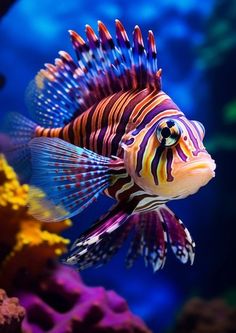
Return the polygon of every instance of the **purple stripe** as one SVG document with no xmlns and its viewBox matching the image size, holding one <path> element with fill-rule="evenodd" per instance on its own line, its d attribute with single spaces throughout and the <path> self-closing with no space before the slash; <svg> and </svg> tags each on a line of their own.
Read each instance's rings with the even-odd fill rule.
<svg viewBox="0 0 236 333">
<path fill-rule="evenodd" d="M 190 127 L 184 120 L 180 118 L 179 120 L 183 123 L 186 128 L 189 135 L 190 139 L 193 143 L 194 146 L 196 150 L 199 150 L 198 140 L 197 140 L 193 134 L 193 133 Z"/>
<path fill-rule="evenodd" d="M 148 141 L 150 137 L 156 129 L 157 123 L 157 121 L 147 132 L 144 137 L 142 142 L 140 145 L 137 158 L 136 172 L 140 177 L 140 172 L 142 168 L 142 163 L 144 152 L 146 148 Z M 170 117 L 172 118 L 170 119 L 179 119 L 179 115 L 174 115 Z M 164 116 L 160 118 L 157 120 L 159 121 L 166 118 L 166 116 Z M 154 178 L 155 176 L 155 171 L 153 174 Z M 153 112 L 151 111 L 149 112 L 153 114 Z M 155 116 L 154 114 L 152 118 Z M 134 133 L 135 132 L 131 133 L 134 134 Z"/>
<path fill-rule="evenodd" d="M 120 141 L 123 136 L 125 132 L 125 129 L 127 125 L 130 114 L 133 111 L 128 109 L 128 114 L 127 111 L 127 106 L 126 106 L 122 113 L 121 119 L 117 123 L 118 125 L 115 133 L 112 133 L 114 136 L 112 140 L 113 141 L 107 141 L 106 143 L 107 147 L 109 144 L 111 148 L 111 155 L 116 155 L 119 145 Z M 130 89 L 130 93 L 123 98 L 117 107 L 118 110 L 117 110 L 116 114 L 113 114 L 113 120 L 112 118 L 113 126 L 115 121 L 114 119 L 126 102 L 128 101 L 128 107 L 130 98 L 132 102 L 132 97 L 134 92 L 131 90 Z M 119 119 L 115 120 L 118 121 L 118 120 Z"/>
<path fill-rule="evenodd" d="M 118 147 L 119 144 L 124 134 L 125 130 L 125 128 L 127 125 L 131 116 L 135 106 L 143 99 L 147 96 L 147 91 L 145 90 L 143 90 L 135 97 L 134 98 L 130 97 L 131 99 L 127 106 L 125 108 L 121 118 L 119 124 L 117 128 L 116 134 L 112 141 L 112 149 L 111 151 L 112 155 L 115 155 L 117 151 Z"/>
<path fill-rule="evenodd" d="M 201 139 L 201 135 L 199 130 L 197 126 L 194 121 L 191 121 L 191 124 L 194 128 L 198 134 L 200 141 Z"/>
<path fill-rule="evenodd" d="M 145 108 L 155 101 L 156 97 L 157 99 L 157 94 L 158 94 L 155 90 L 153 91 L 149 94 L 149 96 L 150 94 L 149 99 L 144 106 L 141 107 L 141 108 L 135 117 L 134 116 L 133 122 L 136 122 L 137 120 L 143 112 Z"/>
<path fill-rule="evenodd" d="M 140 176 L 140 172 L 142 168 L 142 165 L 144 152 L 147 146 L 148 140 L 149 142 L 150 137 L 154 132 L 156 128 L 156 124 L 154 124 L 147 132 L 144 137 L 140 145 L 139 150 L 137 156 L 137 161 L 136 170 L 135 170 L 138 175 L 139 176 Z"/>
<path fill-rule="evenodd" d="M 165 147 L 160 145 L 157 149 L 154 157 L 151 164 L 151 170 L 154 180 L 155 184 L 158 185 L 158 181 L 157 170 L 160 159 L 162 154 L 165 149 Z"/>
<path fill-rule="evenodd" d="M 187 161 L 187 157 L 184 153 L 179 144 L 178 143 L 175 147 L 178 154 L 181 159 L 186 162 Z"/>
<path fill-rule="evenodd" d="M 108 117 L 112 107 L 114 104 L 120 97 L 123 93 L 122 91 L 119 93 L 115 94 L 115 95 L 107 104 L 103 112 L 102 116 L 101 125 L 101 129 L 97 139 L 97 151 L 100 155 L 102 153 L 102 149 L 104 144 L 105 144 L 103 140 L 108 129 Z"/>
<path fill-rule="evenodd" d="M 144 128 L 144 127 L 150 123 L 153 118 L 159 114 L 164 111 L 173 109 L 179 111 L 180 111 L 179 109 L 173 101 L 168 99 L 168 100 L 163 101 L 163 102 L 156 106 L 151 110 L 148 113 L 144 118 L 141 123 L 137 126 L 136 130 L 131 134 L 136 135 Z M 183 114 L 182 113 L 181 111 L 180 113 L 177 117 L 177 115 L 173 116 L 169 116 L 172 118 L 179 118 L 179 116 Z M 148 104 L 144 106 L 146 107 Z"/>
<path fill-rule="evenodd" d="M 167 172 L 167 181 L 170 182 L 174 180 L 174 179 L 171 173 L 172 168 L 171 168 L 173 160 L 173 154 L 172 149 L 168 149 L 167 152 L 167 162 L 166 166 Z"/>
<path fill-rule="evenodd" d="M 95 104 L 89 112 L 86 123 L 86 127 L 85 131 L 86 135 L 86 148 L 89 149 L 90 147 L 90 143 L 91 127 L 93 115 L 96 109 L 98 104 Z M 80 143 L 84 142 L 83 141 L 82 132 L 82 128 L 77 129 L 77 128 L 74 130 L 79 130 L 80 134 L 80 141 L 81 139 Z M 82 123 L 80 120 L 80 124 Z"/>
<path fill-rule="evenodd" d="M 193 156 L 197 156 L 200 152 L 206 152 L 206 150 L 204 149 L 200 149 L 199 144 L 198 145 L 199 141 L 199 140 L 194 137 L 196 136 L 194 136 L 190 126 L 189 126 L 181 119 L 179 120 L 185 125 L 191 140 L 192 140 L 193 144 L 195 148 L 195 151 L 192 151 L 193 155 Z"/>
</svg>

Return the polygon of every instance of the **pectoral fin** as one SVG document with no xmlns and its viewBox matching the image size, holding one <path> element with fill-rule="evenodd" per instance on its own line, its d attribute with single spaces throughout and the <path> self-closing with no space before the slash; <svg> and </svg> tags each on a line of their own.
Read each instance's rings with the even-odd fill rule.
<svg viewBox="0 0 236 333">
<path fill-rule="evenodd" d="M 86 149 L 78 147 L 56 138 L 46 138 L 42 137 L 31 140 L 30 145 L 32 160 L 32 166 L 33 174 L 31 183 L 33 187 L 30 194 L 30 213 L 40 220 L 49 221 L 58 221 L 75 216 L 86 208 L 97 199 L 100 193 L 109 186 L 111 178 L 113 164 L 118 167 L 118 163 L 110 158 L 104 157 Z M 40 188 L 45 195 L 38 195 L 36 188 Z M 49 213 L 45 215 L 45 208 Z"/>
</svg>

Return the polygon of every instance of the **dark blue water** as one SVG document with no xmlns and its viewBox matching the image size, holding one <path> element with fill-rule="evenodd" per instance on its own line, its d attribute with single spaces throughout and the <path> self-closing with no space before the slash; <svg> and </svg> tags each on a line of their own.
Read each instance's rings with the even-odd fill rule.
<svg viewBox="0 0 236 333">
<path fill-rule="evenodd" d="M 226 74 L 216 74 L 217 68 L 211 69 L 210 61 L 203 57 L 202 49 L 208 45 L 209 35 L 209 22 L 217 23 L 217 16 L 215 12 L 216 2 L 212 0 L 203 2 L 182 0 L 122 1 L 81 1 L 75 0 L 54 2 L 46 0 L 37 1 L 23 0 L 17 2 L 2 19 L 0 23 L 0 72 L 5 78 L 5 83 L 0 92 L 1 121 L 10 110 L 27 114 L 24 98 L 26 86 L 45 62 L 53 62 L 59 50 L 65 50 L 73 54 L 67 30 L 72 28 L 83 35 L 85 23 L 89 24 L 96 29 L 96 20 L 101 19 L 114 35 L 114 19 L 120 18 L 130 35 L 135 24 L 139 24 L 145 37 L 149 29 L 153 30 L 157 38 L 159 66 L 163 68 L 163 88 L 182 109 L 188 117 L 202 121 L 206 128 L 206 139 L 210 141 L 219 133 L 229 133 L 222 117 L 223 106 L 234 98 L 233 93 L 229 96 L 226 86 L 219 86 L 220 75 L 225 75 L 224 80 L 229 82 Z M 83 278 L 91 285 L 102 285 L 119 293 L 126 298 L 132 310 L 144 320 L 154 332 L 164 332 L 173 324 L 176 314 L 187 299 L 193 295 L 208 297 L 220 296 L 235 287 L 235 275 L 233 264 L 235 257 L 234 235 L 236 222 L 234 206 L 236 197 L 232 185 L 236 178 L 231 175 L 234 152 L 225 150 L 224 144 L 220 149 L 213 149 L 213 154 L 217 161 L 218 169 L 216 178 L 196 195 L 170 205 L 186 224 L 197 244 L 195 266 L 181 265 L 173 256 L 170 249 L 165 268 L 154 275 L 151 270 L 145 268 L 141 258 L 131 270 L 125 270 L 124 263 L 125 248 L 107 265 L 98 269 L 90 269 L 82 273 Z M 109 208 L 112 202 L 103 197 L 92 207 L 75 219 L 73 230 L 66 233 L 72 239 Z M 221 68 L 225 54 L 223 53 L 217 66 Z"/>
</svg>

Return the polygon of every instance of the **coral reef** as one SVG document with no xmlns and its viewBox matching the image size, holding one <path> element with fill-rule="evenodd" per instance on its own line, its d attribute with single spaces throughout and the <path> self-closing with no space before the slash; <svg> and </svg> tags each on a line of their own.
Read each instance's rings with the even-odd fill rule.
<svg viewBox="0 0 236 333">
<path fill-rule="evenodd" d="M 27 333 L 42 333 L 46 331 L 50 333 L 75 333 L 79 332 L 94 333 L 111 332 L 122 333 L 150 333 L 150 331 L 140 319 L 131 313 L 125 300 L 112 291 L 106 291 L 101 287 L 89 287 L 84 285 L 78 273 L 72 268 L 57 263 L 56 259 L 65 252 L 69 240 L 57 235 L 71 224 L 70 219 L 59 223 L 42 223 L 30 217 L 27 205 L 29 194 L 29 185 L 21 185 L 14 171 L 7 163 L 4 157 L 0 154 L 0 246 L 1 250 L 0 263 L 0 286 L 18 298 L 27 311 L 22 324 L 22 332 Z M 0 325 L 0 332 L 9 333 L 15 333 L 20 332 L 20 326 L 24 313 L 23 308 L 18 305 L 16 297 L 6 303 L 6 296 L 3 291 L 0 295 L 0 302 L 5 305 L 12 304 L 8 309 L 0 312 L 0 316 L 5 313 L 8 319 L 0 318 L 5 325 L 6 321 L 11 323 L 10 319 L 14 320 L 14 330 L 2 330 Z M 11 310 L 15 312 L 15 317 L 11 316 Z M 44 195 L 39 190 L 38 195 Z"/>
<path fill-rule="evenodd" d="M 0 155 L 0 214 L 1 218 L 0 229 L 0 245 L 1 249 L 0 258 L 0 285 L 9 291 L 13 281 L 19 271 L 25 271 L 25 278 L 27 275 L 29 279 L 33 276 L 38 274 L 48 260 L 58 257 L 66 251 L 66 246 L 70 241 L 56 234 L 71 225 L 71 220 L 66 220 L 57 224 L 51 223 L 42 223 L 32 218 L 28 213 L 27 206 L 29 191 L 29 186 L 25 184 L 21 185 L 13 169 L 7 163 L 3 155 Z"/>
<path fill-rule="evenodd" d="M 75 333 L 80 332 L 93 333 L 112 332 L 121 333 L 151 333 L 140 319 L 131 313 L 125 300 L 112 291 L 106 291 L 101 287 L 89 287 L 84 285 L 78 273 L 72 268 L 62 265 L 56 265 L 42 274 L 34 291 L 22 291 L 16 295 L 20 298 L 22 305 L 26 308 L 27 314 L 26 318 L 23 323 L 23 331 L 26 333 L 34 332 L 35 333 L 41 333 L 46 331 L 50 333 Z"/>
<path fill-rule="evenodd" d="M 23 319 L 25 315 L 25 309 L 21 306 L 19 305 L 19 301 L 16 297 L 10 298 L 7 297 L 6 292 L 2 289 L 0 289 L 0 332 L 7 333 L 20 333 L 21 331 L 21 324 Z"/>
<path fill-rule="evenodd" d="M 199 298 L 195 298 L 187 302 L 182 311 L 178 319 L 174 333 L 196 333 L 232 333 L 236 332 L 236 309 L 232 308 L 228 305 L 221 299 L 216 299 L 209 301 L 205 301 Z"/>
</svg>

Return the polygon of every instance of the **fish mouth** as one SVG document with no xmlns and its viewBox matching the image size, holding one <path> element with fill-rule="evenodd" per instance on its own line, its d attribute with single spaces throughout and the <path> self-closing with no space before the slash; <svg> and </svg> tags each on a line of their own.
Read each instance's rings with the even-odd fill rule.
<svg viewBox="0 0 236 333">
<path fill-rule="evenodd" d="M 215 173 L 216 165 L 214 160 L 210 157 L 208 158 L 204 158 L 193 161 L 191 161 L 183 168 L 185 169 L 192 173 L 198 173 L 205 172 L 209 173 L 209 176 L 215 177 Z"/>
<path fill-rule="evenodd" d="M 211 157 L 206 156 L 193 160 L 186 163 L 186 165 L 182 166 L 179 171 L 180 173 L 180 180 L 179 185 L 176 189 L 177 196 L 185 197 L 191 194 L 196 193 L 199 189 L 207 184 L 215 175 L 215 171 L 216 165 L 214 160 Z"/>
</svg>

